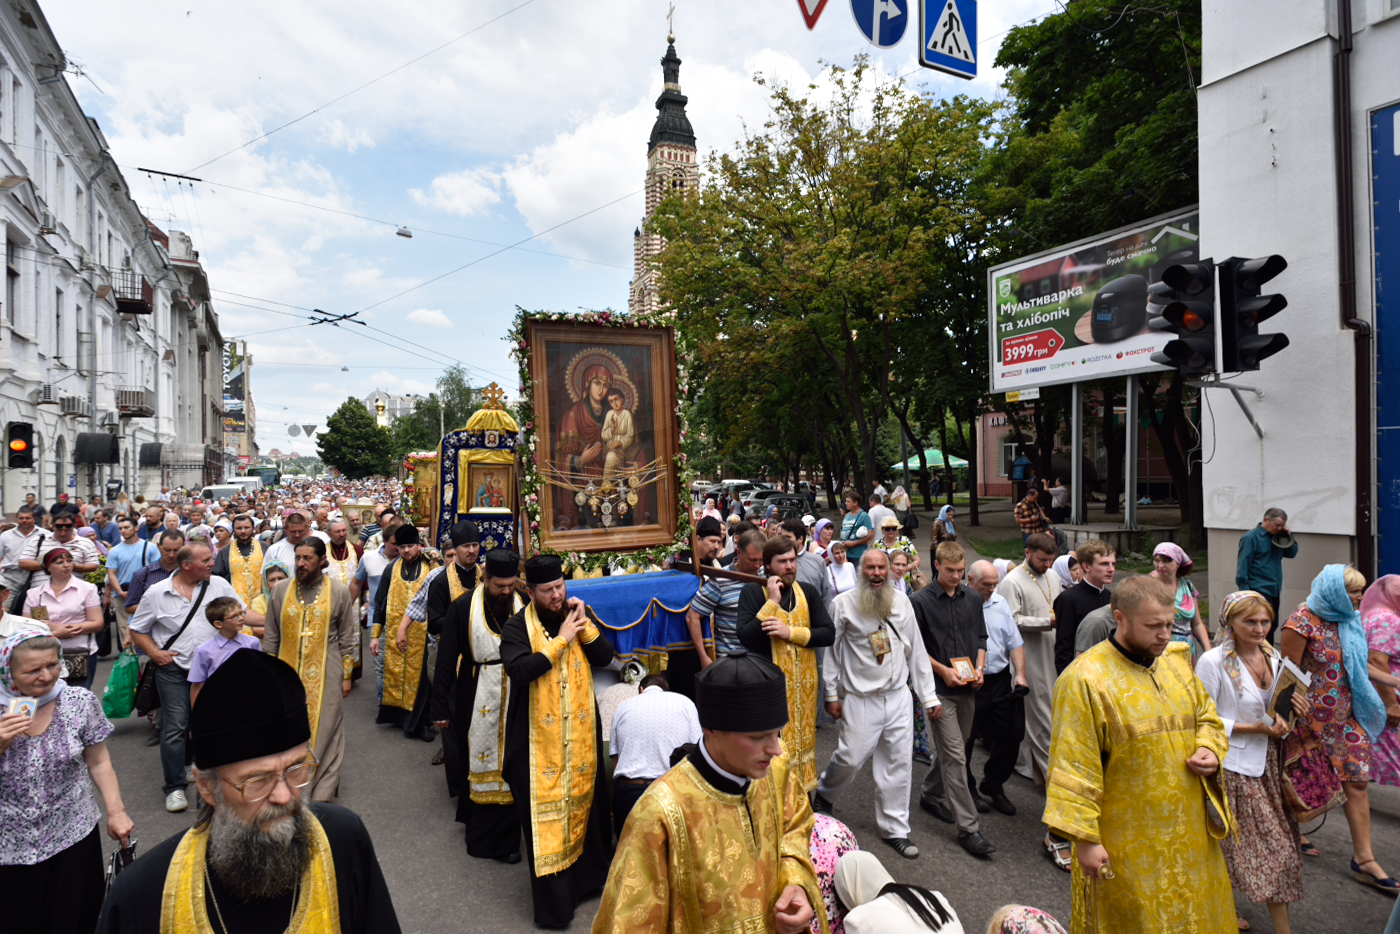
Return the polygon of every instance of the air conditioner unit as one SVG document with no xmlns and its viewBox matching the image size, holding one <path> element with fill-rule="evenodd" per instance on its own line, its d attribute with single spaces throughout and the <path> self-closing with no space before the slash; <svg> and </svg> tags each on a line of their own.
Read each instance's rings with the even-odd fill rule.
<svg viewBox="0 0 1400 934">
<path fill-rule="evenodd" d="M 42 384 L 36 394 L 36 404 L 59 404 L 59 395 L 57 390 L 53 384 Z"/>
<path fill-rule="evenodd" d="M 91 415 L 91 401 L 85 397 L 79 396 L 65 395 L 60 398 L 60 410 L 63 415 L 86 416 Z"/>
<path fill-rule="evenodd" d="M 78 251 L 80 263 L 80 269 L 84 271 L 93 270 L 97 267 L 88 251 L 80 247 Z M 106 297 L 100 294 L 99 297 Z"/>
<path fill-rule="evenodd" d="M 120 419 L 118 413 L 110 410 L 106 410 L 101 413 L 99 424 L 103 426 L 120 426 Z"/>
<path fill-rule="evenodd" d="M 52 214 L 48 212 L 40 212 L 40 224 L 39 233 L 45 235 L 56 234 L 55 220 Z"/>
</svg>

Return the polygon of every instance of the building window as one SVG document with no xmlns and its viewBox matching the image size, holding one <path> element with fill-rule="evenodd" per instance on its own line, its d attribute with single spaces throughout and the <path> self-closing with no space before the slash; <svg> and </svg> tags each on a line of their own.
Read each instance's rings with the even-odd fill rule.
<svg viewBox="0 0 1400 934">
<path fill-rule="evenodd" d="M 55 171 L 55 218 L 66 225 L 68 220 L 66 212 L 66 191 L 67 187 L 66 168 L 62 158 L 56 158 Z"/>
<path fill-rule="evenodd" d="M 1001 444 L 1001 455 L 999 465 L 998 476 L 1009 477 L 1015 460 L 1019 455 L 1018 449 L 1019 445 L 1013 440 L 1003 440 Z"/>
<path fill-rule="evenodd" d="M 19 293 L 19 273 L 16 261 L 17 248 L 14 241 L 7 238 L 6 247 L 7 266 L 6 271 L 5 316 L 8 323 L 12 328 L 17 324 L 16 311 L 17 297 Z"/>
<path fill-rule="evenodd" d="M 53 351 L 55 359 L 59 364 L 63 364 L 63 326 L 64 294 L 62 289 L 55 289 L 54 322 L 55 327 Z"/>
</svg>

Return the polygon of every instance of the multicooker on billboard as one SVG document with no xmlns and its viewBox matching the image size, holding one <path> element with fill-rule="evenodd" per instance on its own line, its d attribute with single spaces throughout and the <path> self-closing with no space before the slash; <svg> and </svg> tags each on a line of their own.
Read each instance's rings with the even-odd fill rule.
<svg viewBox="0 0 1400 934">
<path fill-rule="evenodd" d="M 1148 286 L 1160 280 L 1162 271 L 1171 265 L 1198 259 L 1198 212 L 1193 208 L 998 266 L 989 271 L 991 390 L 998 392 L 1161 370 L 1149 358 L 1176 335 L 1149 328 L 1149 321 L 1161 311 L 1149 302 Z"/>
</svg>

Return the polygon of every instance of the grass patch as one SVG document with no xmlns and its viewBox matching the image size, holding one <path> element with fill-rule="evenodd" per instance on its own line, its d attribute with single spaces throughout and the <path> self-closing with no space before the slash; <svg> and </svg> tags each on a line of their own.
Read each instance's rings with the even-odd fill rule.
<svg viewBox="0 0 1400 934">
<path fill-rule="evenodd" d="M 1008 560 L 1021 561 L 1025 558 L 1025 544 L 1020 537 L 1003 540 L 979 540 L 967 535 L 967 541 L 976 552 L 984 558 L 991 559 L 1003 558 Z"/>
</svg>

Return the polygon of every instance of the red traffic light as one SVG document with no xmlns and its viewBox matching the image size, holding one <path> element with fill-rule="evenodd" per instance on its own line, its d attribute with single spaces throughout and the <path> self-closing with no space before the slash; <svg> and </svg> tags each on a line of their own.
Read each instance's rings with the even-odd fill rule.
<svg viewBox="0 0 1400 934">
<path fill-rule="evenodd" d="M 12 452 L 22 453 L 28 450 L 30 446 L 26 440 L 18 438 L 14 438 L 9 443 L 9 447 Z"/>
</svg>

